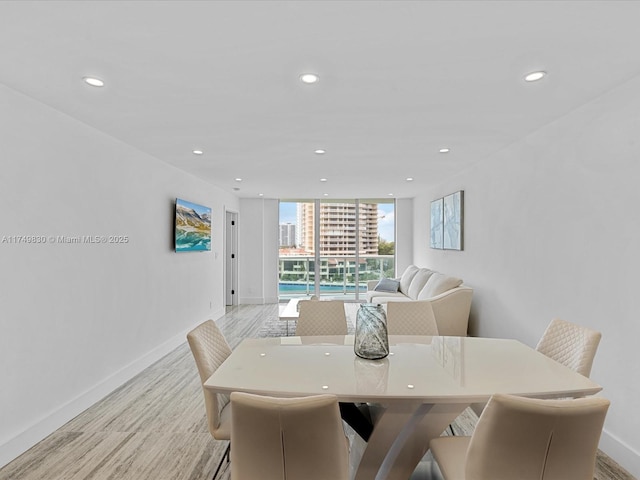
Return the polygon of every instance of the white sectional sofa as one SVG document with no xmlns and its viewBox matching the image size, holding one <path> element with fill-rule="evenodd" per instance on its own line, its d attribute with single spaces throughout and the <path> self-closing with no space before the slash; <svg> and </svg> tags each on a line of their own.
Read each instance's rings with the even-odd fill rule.
<svg viewBox="0 0 640 480">
<path fill-rule="evenodd" d="M 473 289 L 464 285 L 461 279 L 443 274 L 432 270 L 411 265 L 407 268 L 399 279 L 383 279 L 379 281 L 375 280 L 368 282 L 367 302 L 372 303 L 385 304 L 389 302 L 400 302 L 423 301 L 431 304 L 440 335 L 453 336 L 466 336 L 471 303 L 473 293 Z"/>
</svg>

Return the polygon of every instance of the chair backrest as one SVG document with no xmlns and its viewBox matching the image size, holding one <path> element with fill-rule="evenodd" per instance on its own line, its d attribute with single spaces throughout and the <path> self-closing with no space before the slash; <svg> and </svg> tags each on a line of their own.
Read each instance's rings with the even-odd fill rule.
<svg viewBox="0 0 640 480">
<path fill-rule="evenodd" d="M 233 445 L 231 452 L 231 480 L 283 480 L 347 480 L 349 476 L 349 462 L 348 441 L 344 433 L 337 400 L 334 395 L 322 395 L 300 398 L 277 398 L 234 392 L 231 396 L 232 419 L 231 434 Z"/>
<path fill-rule="evenodd" d="M 584 376 L 589 377 L 594 359 L 601 337 L 601 333 L 557 318 L 551 321 L 536 347 L 538 351 L 570 368 Z"/>
<path fill-rule="evenodd" d="M 344 301 L 335 300 L 327 301 L 315 301 L 305 300 L 299 302 L 299 315 L 296 327 L 296 335 L 301 336 L 330 335 L 347 335 L 347 327 L 346 316 L 344 306 Z"/>
<path fill-rule="evenodd" d="M 207 380 L 232 352 L 232 351 L 225 338 L 213 320 L 208 320 L 198 326 L 187 334 L 187 339 L 197 367 L 202 384 Z M 222 409 L 229 401 L 229 396 L 225 395 L 219 395 L 209 391 L 202 386 L 203 390 L 208 421 L 209 430 L 215 438 L 220 438 L 216 432 L 220 423 L 220 413 Z"/>
<path fill-rule="evenodd" d="M 431 306 L 430 302 L 420 301 L 412 301 L 408 302 L 388 302 L 386 315 L 387 319 L 387 330 L 389 335 L 438 335 L 438 330 L 433 310 Z"/>
<path fill-rule="evenodd" d="M 609 404 L 608 400 L 597 397 L 563 400 L 548 400 L 532 399 L 507 395 L 494 395 L 485 408 L 476 426 L 467 450 L 465 470 L 465 480 L 592 480 L 598 443 Z"/>
</svg>

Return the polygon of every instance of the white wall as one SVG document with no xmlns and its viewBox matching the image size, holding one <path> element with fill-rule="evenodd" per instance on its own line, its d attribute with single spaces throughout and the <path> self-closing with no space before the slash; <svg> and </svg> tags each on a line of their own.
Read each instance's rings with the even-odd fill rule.
<svg viewBox="0 0 640 480">
<path fill-rule="evenodd" d="M 216 318 L 224 313 L 222 253 L 224 206 L 238 209 L 237 198 L 97 131 L 69 117 L 0 85 L 0 199 L 2 205 L 0 239 L 0 360 L 0 467 L 183 341 L 188 330 L 207 318 Z M 173 249 L 173 210 L 176 196 L 213 208 L 213 234 L 212 253 L 174 253 Z M 129 240 L 123 244 L 55 244 L 49 237 L 79 235 L 127 235 Z M 9 243 L 8 236 L 43 235 L 48 241 L 43 244 Z"/>
<path fill-rule="evenodd" d="M 279 201 L 274 199 L 252 199 L 242 198 L 240 202 L 240 212 L 238 225 L 239 243 L 239 249 L 241 253 L 238 258 L 239 266 L 239 303 L 244 304 L 278 303 L 278 255 Z"/>
<path fill-rule="evenodd" d="M 495 155 L 478 163 L 476 167 L 417 198 L 414 205 L 416 226 L 414 251 L 416 263 L 459 276 L 475 288 L 471 322 L 472 333 L 487 336 L 516 338 L 534 347 L 550 320 L 558 317 L 600 330 L 603 336 L 592 370 L 592 379 L 604 387 L 602 394 L 612 401 L 600 447 L 636 476 L 640 476 L 640 418 L 637 407 L 640 396 L 640 329 L 638 291 L 640 264 L 640 217 L 637 212 L 640 201 L 640 79 L 635 79 Z M 465 252 L 438 251 L 429 249 L 428 212 L 430 201 L 460 189 L 465 191 Z"/>
<path fill-rule="evenodd" d="M 411 198 L 396 199 L 395 216 L 395 223 L 396 237 L 395 241 L 396 249 L 396 273 L 399 277 L 405 269 L 413 263 L 414 245 L 414 213 L 413 206 L 414 200 Z"/>
</svg>

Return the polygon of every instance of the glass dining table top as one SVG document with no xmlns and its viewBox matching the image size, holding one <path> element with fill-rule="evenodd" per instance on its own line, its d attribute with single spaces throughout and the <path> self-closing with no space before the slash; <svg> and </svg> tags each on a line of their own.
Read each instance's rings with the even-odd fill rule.
<svg viewBox="0 0 640 480">
<path fill-rule="evenodd" d="M 357 357 L 353 351 L 354 335 L 344 336 L 245 339 L 205 383 L 205 387 L 219 393 L 238 391 L 277 396 L 303 396 L 326 393 L 336 394 L 341 401 L 364 401 L 369 402 L 412 401 L 428 403 L 471 403 L 485 401 L 494 393 L 505 393 L 542 398 L 577 396 L 594 394 L 602 389 L 598 384 L 516 340 L 467 337 L 417 336 L 389 336 L 390 355 L 382 360 L 368 360 Z"/>
</svg>

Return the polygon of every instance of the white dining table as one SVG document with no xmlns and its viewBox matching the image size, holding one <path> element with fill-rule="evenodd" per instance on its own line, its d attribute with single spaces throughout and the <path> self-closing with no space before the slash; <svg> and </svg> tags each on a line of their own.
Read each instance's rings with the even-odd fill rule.
<svg viewBox="0 0 640 480">
<path fill-rule="evenodd" d="M 366 360 L 356 356 L 353 349 L 354 335 L 319 337 L 289 337 L 245 339 L 205 383 L 206 388 L 218 393 L 244 392 L 281 397 L 305 396 L 328 393 L 336 395 L 341 402 L 365 402 L 379 405 L 379 415 L 355 473 L 355 480 L 407 480 L 427 451 L 430 440 L 440 435 L 453 420 L 471 403 L 486 402 L 493 393 L 505 393 L 538 398 L 554 398 L 592 395 L 602 390 L 598 384 L 516 340 L 466 337 L 389 336 L 390 355 L 382 360 Z"/>
</svg>

